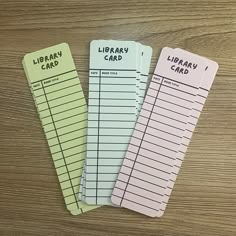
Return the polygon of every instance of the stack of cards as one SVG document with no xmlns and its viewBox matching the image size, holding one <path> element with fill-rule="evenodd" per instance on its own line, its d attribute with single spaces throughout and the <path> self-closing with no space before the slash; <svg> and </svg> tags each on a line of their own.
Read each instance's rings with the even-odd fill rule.
<svg viewBox="0 0 236 236">
<path fill-rule="evenodd" d="M 163 215 L 167 203 L 193 132 L 205 102 L 219 65 L 215 62 L 180 49 L 163 48 L 149 87 L 131 139 L 112 195 L 112 203 L 138 212 L 153 217 L 159 217 Z"/>
<path fill-rule="evenodd" d="M 193 133 L 218 69 L 217 63 L 210 60 L 180 49 L 163 48 L 147 91 L 149 69 L 152 55 L 152 48 L 133 41 L 95 40 L 90 43 L 89 92 L 88 108 L 68 44 L 64 43 L 32 53 L 27 54 L 24 58 L 23 65 L 52 156 L 66 205 L 68 210 L 74 215 L 96 208 L 100 205 L 110 205 L 124 207 L 152 217 L 159 217 L 163 215 Z"/>
<path fill-rule="evenodd" d="M 133 131 L 133 130 L 145 93 L 152 52 L 152 48 L 132 41 L 96 40 L 91 42 L 90 47 L 89 89 L 88 116 L 87 156 L 84 168 L 84 173 L 81 182 L 81 189 L 79 198 L 89 204 L 102 205 L 111 205 L 111 194 Z"/>
<path fill-rule="evenodd" d="M 63 43 L 58 45 L 28 54 L 24 58 L 23 65 L 31 90 L 36 106 L 52 156 L 60 184 L 67 208 L 72 214 L 76 215 L 95 208 L 92 206 L 88 206 L 77 198 L 80 186 L 80 178 L 82 174 L 82 170 L 86 152 L 87 118 L 87 106 L 78 76 L 68 44 Z"/>
</svg>

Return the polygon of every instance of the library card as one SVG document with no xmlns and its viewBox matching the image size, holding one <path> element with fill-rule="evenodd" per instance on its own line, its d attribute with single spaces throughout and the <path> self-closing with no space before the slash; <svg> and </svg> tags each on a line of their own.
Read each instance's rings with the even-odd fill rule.
<svg viewBox="0 0 236 236">
<path fill-rule="evenodd" d="M 136 60 L 137 50 L 137 46 L 136 42 L 126 41 L 100 40 L 91 41 L 90 48 L 90 65 L 89 88 L 88 125 L 87 151 L 86 166 L 86 177 L 85 200 L 88 204 L 105 205 L 111 205 L 111 194 L 121 165 L 135 124 L 136 116 L 136 77 L 137 65 Z"/>
<path fill-rule="evenodd" d="M 177 51 L 170 48 L 163 48 L 150 84 L 127 151 L 112 195 L 112 202 L 123 207 L 128 208 L 141 213 L 152 217 L 156 216 L 161 204 L 161 198 L 164 194 L 180 143 L 185 130 L 188 118 L 205 70 L 206 65 L 200 58 L 191 56 L 186 53 Z"/>
<path fill-rule="evenodd" d="M 137 77 L 140 76 L 139 86 L 137 86 L 136 95 L 136 103 L 138 100 L 138 113 L 140 112 L 141 106 L 142 105 L 146 89 L 147 79 L 148 81 L 148 76 L 150 65 L 151 58 L 152 54 L 152 49 L 151 47 L 140 44 L 138 44 L 141 49 L 141 53 L 139 52 L 141 57 L 140 62 L 141 62 L 140 69 L 137 69 L 137 73 Z M 81 180 L 80 191 L 79 195 L 79 199 L 84 200 L 85 195 L 86 175 L 86 167 L 84 164 L 83 174 Z M 138 62 L 137 63 L 137 68 L 139 67 Z M 138 57 L 137 60 L 139 60 Z"/>
<path fill-rule="evenodd" d="M 26 74 L 35 102 L 47 140 L 54 163 L 66 205 L 68 210 L 73 214 L 78 214 L 93 208 L 80 201 L 76 200 L 79 189 L 80 178 L 84 161 L 86 149 L 87 106 L 77 73 L 69 47 L 65 42 L 42 50 L 31 53 L 25 55 L 23 62 Z"/>
<path fill-rule="evenodd" d="M 215 62 L 211 60 L 201 57 L 202 59 L 206 61 L 207 66 L 204 75 L 203 79 L 199 88 L 198 93 L 195 99 L 191 113 L 189 117 L 187 125 L 177 154 L 175 159 L 175 163 L 172 170 L 168 184 L 163 197 L 161 206 L 157 216 L 160 217 L 162 216 L 165 210 L 170 196 L 173 188 L 183 160 L 195 128 L 197 124 L 199 118 L 202 111 L 208 95 L 218 69 L 218 64 Z M 178 50 L 183 50 L 181 49 L 175 49 Z"/>
</svg>

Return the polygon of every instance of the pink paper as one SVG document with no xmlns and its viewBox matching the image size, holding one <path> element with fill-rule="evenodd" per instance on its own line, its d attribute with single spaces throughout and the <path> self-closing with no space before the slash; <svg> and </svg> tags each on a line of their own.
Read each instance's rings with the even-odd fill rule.
<svg viewBox="0 0 236 236">
<path fill-rule="evenodd" d="M 206 66 L 204 61 L 197 57 L 192 56 L 186 53 L 173 50 L 169 48 L 164 48 L 159 59 L 146 96 L 140 115 L 138 119 L 122 166 L 113 192 L 112 199 L 113 203 L 147 215 L 153 217 L 157 216 L 172 170 L 185 130 L 198 90 Z M 119 182 L 123 182 L 122 186 Z"/>
</svg>

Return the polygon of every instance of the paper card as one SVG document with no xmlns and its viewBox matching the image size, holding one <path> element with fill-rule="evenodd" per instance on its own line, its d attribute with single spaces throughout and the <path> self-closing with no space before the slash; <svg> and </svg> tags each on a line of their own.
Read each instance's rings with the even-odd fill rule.
<svg viewBox="0 0 236 236">
<path fill-rule="evenodd" d="M 79 214 L 88 210 L 94 209 L 95 207 L 88 206 L 84 203 L 77 200 L 77 196 L 79 189 L 80 178 L 85 157 L 86 148 L 87 106 L 78 76 L 69 47 L 65 42 L 54 46 L 31 53 L 25 55 L 23 64 L 32 94 L 38 111 L 54 163 L 66 205 L 68 210 L 73 214 Z"/>
<path fill-rule="evenodd" d="M 218 69 L 218 64 L 215 62 L 206 58 L 193 54 L 197 56 L 206 62 L 207 66 L 204 75 L 204 77 L 199 88 L 190 116 L 182 139 L 182 143 L 180 145 L 179 150 L 176 156 L 175 162 L 165 193 L 163 197 L 161 206 L 157 216 L 160 217 L 162 216 L 165 210 L 175 182 L 181 166 L 188 146 L 192 137 L 194 130 L 196 126 L 207 97 L 210 89 L 214 80 L 216 73 Z M 177 49 L 175 50 L 183 51 L 190 54 L 190 55 L 194 55 L 181 49 Z"/>
<path fill-rule="evenodd" d="M 112 195 L 112 202 L 123 207 L 154 217 L 156 216 L 161 204 L 161 198 L 164 194 L 172 169 L 175 160 L 175 156 L 182 139 L 190 112 L 198 90 L 205 68 L 205 63 L 198 58 L 169 48 L 163 48 L 153 76 L 133 134 Z"/>
<path fill-rule="evenodd" d="M 110 196 L 121 164 L 136 120 L 136 90 L 137 64 L 136 60 L 137 50 L 137 44 L 129 41 L 97 40 L 91 42 L 90 49 L 90 66 L 89 89 L 88 127 L 87 151 L 86 168 L 86 179 L 85 200 L 88 204 L 105 205 L 111 205 Z"/>
<path fill-rule="evenodd" d="M 152 48 L 141 44 L 136 44 L 139 48 L 139 50 L 137 50 L 137 69 L 137 81 L 138 81 L 136 85 L 137 86 L 136 95 L 136 101 L 136 105 L 138 109 L 138 113 L 140 111 L 146 89 L 146 85 L 149 71 L 152 53 Z M 83 200 L 85 199 L 86 179 L 86 165 L 84 165 L 84 169 L 83 174 L 81 180 L 79 199 Z"/>
</svg>

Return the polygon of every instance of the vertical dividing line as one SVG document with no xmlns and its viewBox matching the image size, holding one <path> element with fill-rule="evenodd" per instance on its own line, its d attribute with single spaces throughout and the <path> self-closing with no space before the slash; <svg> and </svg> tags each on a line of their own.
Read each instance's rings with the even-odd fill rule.
<svg viewBox="0 0 236 236">
<path fill-rule="evenodd" d="M 100 126 L 99 128 L 100 120 L 100 100 L 101 84 L 101 69 L 99 69 L 99 85 L 98 100 L 98 131 L 97 138 L 98 136 L 97 141 L 97 164 L 96 179 L 96 206 L 98 203 L 98 177 L 99 161 L 99 134 Z"/>
<path fill-rule="evenodd" d="M 48 108 L 52 121 L 53 126 L 55 131 L 58 142 L 58 144 L 60 148 L 64 162 L 66 169 L 68 174 L 69 180 L 71 184 L 72 189 L 75 200 L 75 202 L 77 205 L 78 209 L 80 209 L 77 199 L 76 194 L 73 187 L 72 181 L 70 177 L 69 171 L 66 163 L 65 158 L 62 147 L 60 142 L 58 133 L 55 125 L 55 121 L 54 121 L 52 113 L 50 109 L 49 103 L 46 95 L 45 88 L 43 86 L 42 80 L 41 82 L 42 88 L 45 96 L 46 102 L 48 106 Z"/>
<path fill-rule="evenodd" d="M 146 133 L 147 128 L 152 114 L 153 110 L 155 106 L 156 101 L 158 97 L 162 83 L 164 79 L 165 78 L 162 78 L 159 89 L 158 88 L 157 94 L 155 98 L 155 100 L 153 104 L 152 110 L 150 111 L 150 115 L 149 115 L 147 124 L 143 133 L 143 134 L 140 145 L 139 144 L 138 150 L 136 154 L 135 159 L 133 163 L 133 165 L 131 169 L 131 171 L 128 178 L 127 183 L 122 196 L 121 199 L 120 205 L 122 205 L 123 199 L 124 201 L 124 196 L 132 174 L 134 167 L 135 164 L 140 150 L 144 137 Z M 150 84 L 152 82 L 151 80 Z"/>
</svg>

